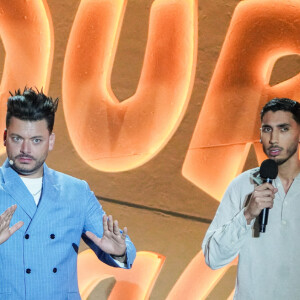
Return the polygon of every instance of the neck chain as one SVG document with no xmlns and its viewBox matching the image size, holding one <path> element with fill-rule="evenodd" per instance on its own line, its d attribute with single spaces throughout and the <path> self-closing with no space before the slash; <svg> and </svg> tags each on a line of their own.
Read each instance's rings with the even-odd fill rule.
<svg viewBox="0 0 300 300">
<path fill-rule="evenodd" d="M 36 192 L 31 194 L 34 196 L 35 196 L 41 192 L 41 189 L 40 189 Z"/>
</svg>

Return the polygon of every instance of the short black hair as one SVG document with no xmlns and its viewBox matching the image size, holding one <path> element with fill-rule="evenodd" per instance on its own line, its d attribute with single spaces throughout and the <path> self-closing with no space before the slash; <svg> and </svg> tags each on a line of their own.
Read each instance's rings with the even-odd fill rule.
<svg viewBox="0 0 300 300">
<path fill-rule="evenodd" d="M 26 121 L 37 121 L 45 119 L 47 123 L 47 127 L 50 133 L 52 132 L 54 124 L 55 115 L 58 105 L 59 100 L 57 97 L 54 101 L 51 97 L 48 97 L 44 94 L 42 88 L 41 90 L 30 88 L 25 87 L 23 92 L 23 94 L 19 88 L 13 95 L 10 91 L 11 97 L 8 98 L 7 106 L 6 123 L 6 128 L 8 128 L 12 117 L 18 118 L 18 119 Z"/>
<path fill-rule="evenodd" d="M 295 120 L 300 126 L 300 104 L 296 101 L 292 100 L 288 98 L 275 98 L 271 100 L 263 107 L 263 108 L 261 112 L 261 120 L 262 120 L 265 114 L 269 111 L 275 112 L 278 111 L 284 111 L 292 113 L 294 121 Z"/>
</svg>

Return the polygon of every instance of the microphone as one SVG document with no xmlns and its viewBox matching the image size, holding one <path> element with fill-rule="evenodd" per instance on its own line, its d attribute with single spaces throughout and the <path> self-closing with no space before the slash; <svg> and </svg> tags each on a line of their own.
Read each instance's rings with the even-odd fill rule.
<svg viewBox="0 0 300 300">
<path fill-rule="evenodd" d="M 15 162 L 11 159 L 9 160 L 9 164 L 12 166 L 14 163 Z"/>
<path fill-rule="evenodd" d="M 272 184 L 272 180 L 276 178 L 278 174 L 278 166 L 274 160 L 271 159 L 267 159 L 262 162 L 260 169 L 260 177 L 262 178 L 263 182 L 263 183 L 267 182 Z M 269 208 L 264 208 L 261 212 L 259 216 L 260 232 L 264 233 L 265 232 L 268 221 Z"/>
</svg>

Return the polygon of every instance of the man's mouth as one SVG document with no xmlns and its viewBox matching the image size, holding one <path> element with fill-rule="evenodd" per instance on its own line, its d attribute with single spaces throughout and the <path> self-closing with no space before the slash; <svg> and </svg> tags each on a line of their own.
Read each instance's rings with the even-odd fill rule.
<svg viewBox="0 0 300 300">
<path fill-rule="evenodd" d="M 28 163 L 32 161 L 33 159 L 34 161 L 33 157 L 29 156 L 17 156 L 16 159 L 17 159 L 22 163 Z"/>
<path fill-rule="evenodd" d="M 268 149 L 269 151 L 270 156 L 274 157 L 280 155 L 280 154 L 282 150 L 282 148 L 270 148 Z"/>
</svg>

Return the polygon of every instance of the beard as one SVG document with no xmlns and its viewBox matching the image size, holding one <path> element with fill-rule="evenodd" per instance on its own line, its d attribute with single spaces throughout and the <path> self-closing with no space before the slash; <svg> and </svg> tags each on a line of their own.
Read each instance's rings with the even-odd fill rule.
<svg viewBox="0 0 300 300">
<path fill-rule="evenodd" d="M 275 162 L 278 166 L 283 164 L 287 161 L 297 152 L 298 148 L 298 142 L 293 144 L 287 149 L 287 156 L 284 158 L 277 159 L 275 158 L 274 160 Z M 266 155 L 268 156 L 268 154 L 267 150 L 265 146 L 263 146 L 263 150 Z M 276 145 L 272 147 L 279 147 Z"/>
<path fill-rule="evenodd" d="M 16 163 L 16 159 L 20 157 L 21 155 L 14 157 L 13 163 L 11 166 L 11 168 L 17 172 L 18 174 L 26 176 L 31 175 L 35 173 L 42 167 L 44 163 L 46 158 L 44 157 L 38 160 L 31 156 L 25 156 L 30 158 L 35 162 L 34 166 L 29 169 L 30 168 L 26 168 L 26 164 L 22 165 L 23 164 L 18 164 Z M 24 156 L 23 154 L 22 156 Z"/>
</svg>

